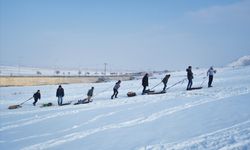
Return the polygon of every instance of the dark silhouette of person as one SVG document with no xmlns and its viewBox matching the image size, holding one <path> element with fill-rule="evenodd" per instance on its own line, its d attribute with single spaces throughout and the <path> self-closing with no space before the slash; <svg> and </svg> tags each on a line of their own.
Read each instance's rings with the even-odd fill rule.
<svg viewBox="0 0 250 150">
<path fill-rule="evenodd" d="M 112 100 L 115 95 L 115 98 L 117 98 L 118 92 L 118 90 L 120 87 L 121 80 L 117 81 L 119 82 L 116 82 L 115 86 L 113 88 L 113 92 L 114 92 L 112 96 L 111 97 Z"/>
<path fill-rule="evenodd" d="M 168 79 L 170 78 L 170 74 L 167 74 L 163 79 L 162 81 L 164 85 L 163 90 L 163 92 L 166 92 L 167 82 L 168 84 Z"/>
<path fill-rule="evenodd" d="M 212 66 L 211 66 L 207 72 L 207 76 L 209 76 L 208 87 L 212 87 L 213 77 L 216 72 L 216 70 L 214 70 Z"/>
<path fill-rule="evenodd" d="M 142 79 L 142 83 L 143 89 L 142 94 L 145 94 L 146 92 L 146 88 L 149 84 L 148 83 L 148 73 L 146 73 Z"/>
<path fill-rule="evenodd" d="M 56 93 L 56 97 L 58 97 L 58 105 L 61 106 L 63 102 L 64 92 L 64 90 L 60 84 L 59 86 Z"/>
<path fill-rule="evenodd" d="M 187 90 L 190 90 L 192 86 L 193 82 L 192 83 L 193 75 L 192 70 L 192 66 L 190 66 L 186 69 L 187 73 L 187 77 L 188 81 Z"/>
<path fill-rule="evenodd" d="M 35 106 L 39 98 L 40 100 L 41 98 L 40 90 L 39 90 L 35 93 L 34 93 L 33 97 L 34 99 L 33 106 Z"/>
</svg>

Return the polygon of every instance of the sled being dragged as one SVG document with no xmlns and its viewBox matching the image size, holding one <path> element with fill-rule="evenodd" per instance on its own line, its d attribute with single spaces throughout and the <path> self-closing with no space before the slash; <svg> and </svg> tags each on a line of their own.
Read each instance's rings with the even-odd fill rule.
<svg viewBox="0 0 250 150">
<path fill-rule="evenodd" d="M 53 103 L 49 102 L 50 103 L 45 103 L 40 106 L 41 107 L 48 107 L 53 106 Z"/>
<path fill-rule="evenodd" d="M 74 105 L 85 104 L 91 103 L 92 101 L 93 100 L 88 101 L 87 99 L 82 99 L 84 100 L 78 100 L 78 102 L 74 103 Z"/>
<path fill-rule="evenodd" d="M 187 91 L 194 90 L 198 90 L 203 88 L 201 87 L 195 87 L 187 89 Z"/>
<path fill-rule="evenodd" d="M 135 92 L 131 92 L 131 91 L 127 93 L 128 98 L 129 97 L 133 97 L 137 95 L 136 94 Z"/>
<path fill-rule="evenodd" d="M 146 93 L 149 95 L 160 94 L 165 94 L 167 92 L 163 91 L 158 91 L 160 92 L 150 92 Z"/>
<path fill-rule="evenodd" d="M 70 102 L 64 103 L 59 106 L 62 106 L 69 105 L 73 102 L 71 100 Z"/>
<path fill-rule="evenodd" d="M 14 109 L 21 108 L 23 106 L 19 105 L 12 105 L 7 108 L 9 109 Z"/>
<path fill-rule="evenodd" d="M 144 90 L 146 91 L 142 92 L 142 95 L 145 95 L 149 93 L 154 93 L 156 91 L 152 90 L 148 89 L 149 90 Z"/>
<path fill-rule="evenodd" d="M 30 97 L 30 98 L 21 103 L 17 105 L 12 105 L 7 108 L 9 109 L 16 109 L 21 108 L 24 103 L 32 99 L 34 97 Z"/>
</svg>

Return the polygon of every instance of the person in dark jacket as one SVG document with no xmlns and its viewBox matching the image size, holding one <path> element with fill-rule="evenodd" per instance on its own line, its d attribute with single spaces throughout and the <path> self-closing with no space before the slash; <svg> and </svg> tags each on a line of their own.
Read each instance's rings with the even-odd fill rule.
<svg viewBox="0 0 250 150">
<path fill-rule="evenodd" d="M 148 74 L 146 73 L 142 79 L 142 83 L 143 89 L 142 94 L 145 94 L 146 92 L 146 88 L 149 84 L 148 83 Z"/>
<path fill-rule="evenodd" d="M 56 97 L 58 97 L 58 103 L 59 107 L 61 104 L 62 106 L 64 94 L 64 90 L 60 84 L 59 86 L 56 93 Z"/>
<path fill-rule="evenodd" d="M 216 70 L 214 70 L 212 66 L 211 66 L 207 72 L 207 76 L 209 76 L 209 80 L 208 85 L 209 89 L 211 86 L 212 88 L 213 76 L 216 72 Z"/>
<path fill-rule="evenodd" d="M 87 94 L 87 98 L 88 104 L 91 100 L 92 95 L 93 96 L 94 87 L 93 87 L 90 89 L 89 90 Z"/>
<path fill-rule="evenodd" d="M 170 78 L 170 74 L 167 74 L 163 79 L 162 81 L 164 85 L 163 90 L 163 92 L 166 92 L 167 83 L 169 78 Z"/>
<path fill-rule="evenodd" d="M 40 100 L 41 98 L 40 90 L 39 90 L 35 93 L 34 93 L 33 97 L 34 99 L 33 106 L 35 106 L 39 98 Z"/>
<path fill-rule="evenodd" d="M 186 69 L 187 73 L 187 77 L 188 81 L 187 90 L 190 90 L 192 86 L 193 82 L 192 81 L 193 78 L 192 67 L 190 66 Z"/>
<path fill-rule="evenodd" d="M 112 96 L 111 97 L 112 100 L 115 95 L 115 98 L 117 98 L 118 92 L 118 90 L 120 87 L 121 80 L 117 81 L 119 82 L 116 82 L 115 86 L 113 88 L 113 92 L 114 92 Z"/>
</svg>

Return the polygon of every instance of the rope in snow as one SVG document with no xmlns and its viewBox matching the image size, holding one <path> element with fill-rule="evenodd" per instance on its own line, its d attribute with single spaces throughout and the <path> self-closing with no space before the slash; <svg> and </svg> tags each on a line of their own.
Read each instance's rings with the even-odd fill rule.
<svg viewBox="0 0 250 150">
<path fill-rule="evenodd" d="M 140 86 L 135 86 L 137 87 L 136 91 L 137 91 L 142 88 L 140 87 L 143 85 L 138 85 Z"/>
<path fill-rule="evenodd" d="M 162 83 L 162 81 L 156 85 L 152 88 L 150 89 L 152 90 L 158 86 Z"/>
<path fill-rule="evenodd" d="M 203 72 L 197 75 L 198 76 L 203 75 L 205 72 Z"/>
<path fill-rule="evenodd" d="M 201 86 L 205 83 L 207 76 L 202 78 L 204 79 L 203 80 L 200 86 Z"/>
<path fill-rule="evenodd" d="M 171 86 L 166 89 L 166 91 L 175 86 L 181 83 L 182 84 L 186 81 L 184 80 L 188 80 L 185 78 L 177 82 Z"/>
<path fill-rule="evenodd" d="M 19 104 L 20 105 L 22 105 L 26 102 L 32 99 L 34 97 L 30 97 L 30 98 Z"/>
</svg>

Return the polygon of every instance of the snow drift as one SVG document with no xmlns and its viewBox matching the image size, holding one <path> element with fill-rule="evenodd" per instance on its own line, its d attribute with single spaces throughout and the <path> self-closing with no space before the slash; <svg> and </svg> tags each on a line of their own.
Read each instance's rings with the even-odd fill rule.
<svg viewBox="0 0 250 150">
<path fill-rule="evenodd" d="M 247 66 L 250 65 L 250 55 L 246 55 L 248 56 L 244 56 L 235 61 L 228 65 L 228 66 L 233 67 Z"/>
</svg>

